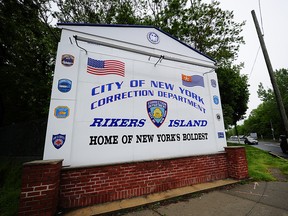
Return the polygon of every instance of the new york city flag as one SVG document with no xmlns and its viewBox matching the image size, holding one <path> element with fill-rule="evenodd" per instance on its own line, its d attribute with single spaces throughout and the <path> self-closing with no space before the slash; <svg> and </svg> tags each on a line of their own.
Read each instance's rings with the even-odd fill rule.
<svg viewBox="0 0 288 216">
<path fill-rule="evenodd" d="M 182 74 L 182 84 L 187 87 L 201 86 L 204 87 L 204 80 L 203 76 L 198 75 L 194 75 L 190 76 L 188 75 Z"/>
</svg>

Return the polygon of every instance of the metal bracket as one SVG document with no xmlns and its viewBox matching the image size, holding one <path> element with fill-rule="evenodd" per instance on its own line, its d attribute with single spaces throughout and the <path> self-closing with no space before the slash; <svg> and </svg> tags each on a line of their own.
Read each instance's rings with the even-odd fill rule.
<svg viewBox="0 0 288 216">
<path fill-rule="evenodd" d="M 79 45 L 77 41 L 78 39 L 77 40 L 77 35 L 72 36 L 74 37 L 76 44 L 78 47 L 86 52 L 86 56 L 87 54 L 88 53 L 86 49 L 80 46 Z"/>
<path fill-rule="evenodd" d="M 160 62 L 164 59 L 164 55 L 160 55 L 159 59 L 158 60 L 154 65 L 155 68 L 156 66 L 159 62 L 162 63 Z"/>
</svg>

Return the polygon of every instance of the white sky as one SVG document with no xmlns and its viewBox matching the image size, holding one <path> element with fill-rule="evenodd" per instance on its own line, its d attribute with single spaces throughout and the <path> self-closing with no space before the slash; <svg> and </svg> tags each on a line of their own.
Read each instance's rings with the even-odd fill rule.
<svg viewBox="0 0 288 216">
<path fill-rule="evenodd" d="M 250 93 L 250 99 L 248 106 L 247 117 L 253 109 L 255 109 L 261 102 L 258 98 L 257 92 L 259 83 L 262 82 L 265 88 L 272 88 L 271 82 L 261 48 L 260 49 L 257 59 L 253 68 L 254 63 L 258 49 L 260 45 L 256 30 L 251 13 L 254 10 L 261 28 L 261 19 L 259 5 L 259 1 L 260 1 L 262 18 L 264 31 L 264 39 L 271 63 L 274 71 L 283 68 L 288 69 L 288 23 L 287 25 L 288 17 L 288 0 L 219 0 L 220 4 L 220 8 L 234 12 L 234 20 L 238 22 L 246 20 L 246 24 L 243 28 L 242 34 L 246 43 L 247 44 L 241 46 L 238 58 L 237 63 L 242 62 L 245 64 L 245 68 L 240 72 L 243 74 L 248 74 L 250 87 L 249 89 Z"/>
</svg>

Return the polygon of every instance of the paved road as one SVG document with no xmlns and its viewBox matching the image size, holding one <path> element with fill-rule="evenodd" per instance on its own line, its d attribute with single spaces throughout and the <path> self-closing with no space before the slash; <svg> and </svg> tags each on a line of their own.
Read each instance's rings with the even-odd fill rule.
<svg viewBox="0 0 288 216">
<path fill-rule="evenodd" d="M 280 142 L 264 141 L 259 141 L 259 144 L 257 145 L 252 145 L 255 147 L 272 153 L 284 158 L 288 159 L 288 154 L 284 154 L 281 149 L 280 146 Z M 238 143 L 238 141 L 232 141 L 228 140 L 228 142 Z M 241 144 L 244 144 L 244 141 L 240 141 Z"/>
</svg>

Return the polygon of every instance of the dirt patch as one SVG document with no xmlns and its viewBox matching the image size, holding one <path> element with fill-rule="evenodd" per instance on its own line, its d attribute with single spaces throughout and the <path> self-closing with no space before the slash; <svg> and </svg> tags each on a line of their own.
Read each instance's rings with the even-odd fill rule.
<svg viewBox="0 0 288 216">
<path fill-rule="evenodd" d="M 286 182 L 288 181 L 288 176 L 283 174 L 278 168 L 270 168 L 269 171 L 274 177 L 277 181 Z"/>
</svg>

